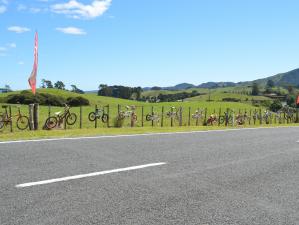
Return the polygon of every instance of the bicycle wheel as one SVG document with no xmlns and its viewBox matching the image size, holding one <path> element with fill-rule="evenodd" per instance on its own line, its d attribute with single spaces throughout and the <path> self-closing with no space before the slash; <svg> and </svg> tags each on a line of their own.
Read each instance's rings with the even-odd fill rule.
<svg viewBox="0 0 299 225">
<path fill-rule="evenodd" d="M 90 112 L 92 113 L 89 113 L 88 117 L 91 122 L 92 122 L 96 120 L 96 116 L 94 112 Z"/>
<path fill-rule="evenodd" d="M 118 118 L 116 119 L 121 120 L 125 119 L 125 116 L 123 112 L 121 112 L 118 114 Z"/>
<path fill-rule="evenodd" d="M 109 118 L 108 114 L 103 114 L 102 118 L 102 122 L 105 123 L 107 123 Z"/>
<path fill-rule="evenodd" d="M 225 117 L 224 116 L 220 116 L 219 119 L 219 123 L 222 124 L 225 122 Z"/>
<path fill-rule="evenodd" d="M 5 122 L 3 116 L 0 116 L 0 128 L 1 130 L 4 126 Z"/>
<path fill-rule="evenodd" d="M 17 120 L 17 124 L 16 124 L 18 129 L 20 130 L 24 130 L 28 128 L 29 126 L 29 120 L 27 116 L 20 116 Z"/>
<path fill-rule="evenodd" d="M 57 118 L 52 116 L 53 117 L 50 117 L 46 120 L 45 125 L 46 128 L 48 129 L 52 129 L 56 127 L 57 125 Z"/>
<path fill-rule="evenodd" d="M 146 116 L 146 121 L 151 121 L 152 119 L 152 115 L 148 114 Z"/>
<path fill-rule="evenodd" d="M 77 117 L 75 113 L 71 113 L 67 116 L 66 121 L 66 123 L 69 125 L 74 125 L 77 119 Z"/>
</svg>

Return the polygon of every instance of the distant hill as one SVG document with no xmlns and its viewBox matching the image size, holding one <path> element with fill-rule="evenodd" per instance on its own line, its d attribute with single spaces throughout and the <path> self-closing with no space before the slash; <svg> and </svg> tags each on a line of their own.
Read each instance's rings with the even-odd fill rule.
<svg viewBox="0 0 299 225">
<path fill-rule="evenodd" d="M 274 81 L 275 85 L 278 86 L 284 86 L 288 85 L 299 86 L 299 69 L 297 69 L 284 73 L 280 73 L 276 75 L 261 79 L 256 80 L 252 81 L 255 82 L 261 85 L 266 85 L 267 81 L 270 80 Z"/>
<path fill-rule="evenodd" d="M 292 85 L 298 87 L 299 87 L 299 68 L 285 73 L 280 73 L 276 75 L 268 77 L 261 79 L 250 81 L 240 82 L 236 83 L 232 82 L 209 82 L 203 83 L 199 85 L 196 85 L 188 83 L 183 83 L 168 87 L 161 87 L 161 90 L 166 90 L 177 91 L 184 90 L 192 88 L 211 88 L 228 87 L 245 86 L 252 85 L 253 82 L 255 82 L 262 86 L 266 85 L 268 80 L 273 80 L 276 86 L 283 86 Z M 151 87 L 147 87 L 142 89 L 145 91 L 151 90 Z"/>
</svg>

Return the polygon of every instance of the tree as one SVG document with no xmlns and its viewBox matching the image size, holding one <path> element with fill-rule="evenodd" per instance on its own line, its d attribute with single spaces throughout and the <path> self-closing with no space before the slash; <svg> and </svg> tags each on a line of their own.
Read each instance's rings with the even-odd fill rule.
<svg viewBox="0 0 299 225">
<path fill-rule="evenodd" d="M 45 80 L 46 89 L 47 88 L 53 88 L 53 85 L 51 81 L 49 80 Z"/>
<path fill-rule="evenodd" d="M 71 85 L 72 90 L 70 91 L 72 92 L 82 94 L 84 94 L 84 91 L 76 87 L 78 86 L 74 85 Z"/>
<path fill-rule="evenodd" d="M 276 100 L 270 105 L 269 109 L 274 112 L 277 112 L 278 111 L 283 107 L 281 102 L 279 100 Z"/>
<path fill-rule="evenodd" d="M 58 89 L 65 90 L 65 84 L 61 81 L 57 81 L 54 85 L 55 88 Z"/>
<path fill-rule="evenodd" d="M 294 92 L 294 87 L 291 85 L 290 84 L 287 88 L 287 89 L 289 93 L 289 94 L 293 94 Z"/>
<path fill-rule="evenodd" d="M 270 88 L 273 88 L 275 85 L 274 81 L 270 79 L 269 81 L 268 79 L 266 86 Z"/>
<path fill-rule="evenodd" d="M 6 84 L 5 87 L 5 88 L 7 92 L 11 92 L 12 90 L 10 86 L 11 85 Z"/>
<path fill-rule="evenodd" d="M 157 86 L 155 86 L 150 89 L 152 90 L 162 90 L 162 88 Z"/>
<path fill-rule="evenodd" d="M 41 88 L 46 88 L 46 81 L 47 80 L 43 79 L 41 81 Z"/>
<path fill-rule="evenodd" d="M 252 95 L 255 96 L 259 95 L 259 91 L 260 93 L 259 88 L 259 87 L 257 83 L 255 81 L 252 86 Z"/>
</svg>

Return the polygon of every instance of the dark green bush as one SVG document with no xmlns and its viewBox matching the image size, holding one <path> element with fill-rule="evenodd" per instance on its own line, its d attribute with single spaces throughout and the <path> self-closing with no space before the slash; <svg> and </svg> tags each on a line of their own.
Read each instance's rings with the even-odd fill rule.
<svg viewBox="0 0 299 225">
<path fill-rule="evenodd" d="M 225 102 L 240 102 L 241 100 L 236 98 L 228 97 L 227 98 L 223 98 L 222 101 Z"/>
<path fill-rule="evenodd" d="M 282 103 L 278 100 L 276 100 L 270 105 L 269 109 L 274 112 L 275 112 L 279 111 L 282 107 Z"/>
<path fill-rule="evenodd" d="M 31 92 L 27 91 L 23 91 L 19 93 L 21 94 L 13 94 L 6 97 L 5 102 L 5 103 L 16 104 L 28 104 L 37 103 L 41 105 L 61 106 L 62 106 L 65 104 L 66 100 L 63 98 L 62 97 L 49 94 L 41 93 L 36 93 L 36 95 L 33 95 Z"/>
<path fill-rule="evenodd" d="M 67 104 L 70 106 L 85 106 L 89 105 L 89 100 L 80 96 L 76 97 L 69 97 L 67 100 Z"/>
</svg>

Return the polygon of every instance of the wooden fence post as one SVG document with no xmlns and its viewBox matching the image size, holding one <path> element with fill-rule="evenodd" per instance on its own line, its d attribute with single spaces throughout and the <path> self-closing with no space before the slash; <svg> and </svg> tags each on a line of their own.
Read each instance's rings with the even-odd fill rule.
<svg viewBox="0 0 299 225">
<path fill-rule="evenodd" d="M 154 107 L 152 105 L 151 110 L 152 120 L 151 124 L 152 122 L 152 128 L 154 125 L 153 117 L 154 115 Z"/>
<path fill-rule="evenodd" d="M 179 126 L 182 126 L 182 108 L 180 105 L 179 112 Z"/>
<path fill-rule="evenodd" d="M 9 106 L 9 111 L 10 125 L 10 132 L 13 132 L 13 130 L 12 117 L 11 106 Z"/>
<path fill-rule="evenodd" d="M 207 126 L 207 108 L 205 108 L 205 115 L 203 125 Z"/>
<path fill-rule="evenodd" d="M 107 112 L 108 118 L 107 123 L 107 127 L 110 128 L 110 106 L 108 103 L 107 108 Z"/>
<path fill-rule="evenodd" d="M 34 109 L 33 114 L 34 126 L 34 130 L 38 130 L 39 128 L 39 104 L 35 103 L 34 106 L 33 111 Z"/>
<path fill-rule="evenodd" d="M 191 116 L 191 107 L 189 107 L 188 118 L 188 126 L 192 125 L 190 124 Z"/>
<path fill-rule="evenodd" d="M 48 105 L 48 117 L 52 116 L 51 115 L 51 105 Z"/>
<path fill-rule="evenodd" d="M 251 125 L 252 111 L 252 109 L 250 109 L 249 121 L 249 125 Z"/>
<path fill-rule="evenodd" d="M 262 121 L 263 117 L 262 118 L 262 113 L 261 109 L 259 109 L 260 119 L 260 125 L 262 125 Z"/>
<path fill-rule="evenodd" d="M 97 116 L 94 117 L 96 117 L 95 120 L 95 128 L 97 128 Z M 95 105 L 95 113 L 96 113 L 98 109 L 97 105 Z"/>
<path fill-rule="evenodd" d="M 220 122 L 221 112 L 221 108 L 219 108 L 219 112 L 218 121 L 218 126 L 220 126 Z"/>
<path fill-rule="evenodd" d="M 82 129 L 82 106 L 80 106 L 80 129 Z"/>
<path fill-rule="evenodd" d="M 171 127 L 173 127 L 173 107 L 171 107 Z"/>
<path fill-rule="evenodd" d="M 299 108 L 297 108 L 296 113 L 296 123 L 298 123 L 299 121 Z"/>
<path fill-rule="evenodd" d="M 161 127 L 163 127 L 164 119 L 164 106 L 162 106 L 162 110 L 161 121 Z"/>
<path fill-rule="evenodd" d="M 34 104 L 29 104 L 29 124 L 30 130 L 34 130 Z"/>
<path fill-rule="evenodd" d="M 142 115 L 141 122 L 141 126 L 144 127 L 144 106 L 142 106 Z"/>
</svg>

